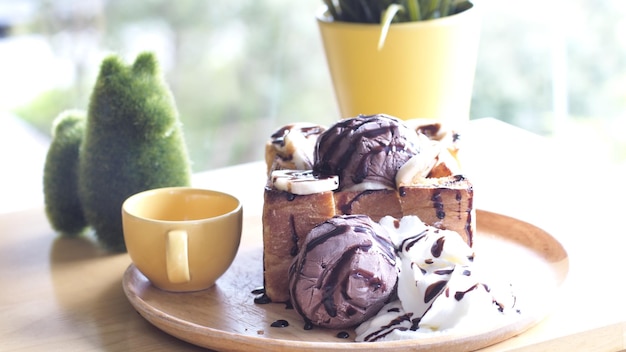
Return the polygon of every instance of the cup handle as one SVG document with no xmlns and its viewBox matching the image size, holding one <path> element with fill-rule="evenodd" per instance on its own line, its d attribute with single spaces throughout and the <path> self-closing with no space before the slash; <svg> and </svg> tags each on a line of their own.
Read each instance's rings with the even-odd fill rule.
<svg viewBox="0 0 626 352">
<path fill-rule="evenodd" d="M 166 250 L 166 266 L 168 278 L 171 283 L 185 283 L 190 281 L 188 257 L 188 241 L 187 232 L 183 230 L 173 230 L 167 233 Z"/>
</svg>

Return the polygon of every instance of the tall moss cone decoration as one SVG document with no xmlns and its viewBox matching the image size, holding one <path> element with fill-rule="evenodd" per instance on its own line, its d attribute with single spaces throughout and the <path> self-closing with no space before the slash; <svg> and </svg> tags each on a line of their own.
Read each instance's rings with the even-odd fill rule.
<svg viewBox="0 0 626 352">
<path fill-rule="evenodd" d="M 80 204 L 78 192 L 78 172 L 79 148 L 82 143 L 85 125 L 85 111 L 65 111 L 58 116 L 53 123 L 52 136 L 52 141 L 48 150 L 44 167 L 44 198 L 46 214 L 53 229 L 67 236 L 77 236 L 86 229 L 87 223 Z"/>
<path fill-rule="evenodd" d="M 125 251 L 121 218 L 121 207 L 124 200 L 132 194 L 148 189 L 172 186 L 186 186 L 190 184 L 190 163 L 173 97 L 163 80 L 155 56 L 150 53 L 141 53 L 131 66 L 127 66 L 116 56 L 110 56 L 103 60 L 95 86 L 90 99 L 85 133 L 79 157 L 79 172 L 78 187 L 80 199 L 85 217 L 102 243 L 112 251 Z"/>
</svg>

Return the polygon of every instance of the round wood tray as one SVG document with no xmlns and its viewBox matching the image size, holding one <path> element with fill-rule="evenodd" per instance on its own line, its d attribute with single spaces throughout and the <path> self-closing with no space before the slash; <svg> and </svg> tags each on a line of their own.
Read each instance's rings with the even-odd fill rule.
<svg viewBox="0 0 626 352">
<path fill-rule="evenodd" d="M 494 344 L 519 334 L 536 324 L 548 313 L 568 272 L 569 262 L 566 251 L 558 241 L 542 229 L 514 218 L 479 210 L 477 214 L 477 232 L 475 240 L 476 263 L 485 266 L 490 273 L 505 279 L 514 285 L 522 311 L 519 318 L 485 330 L 468 333 L 455 332 L 436 334 L 431 337 L 412 340 L 366 343 L 353 342 L 355 335 L 354 330 L 344 330 L 349 334 L 349 338 L 339 338 L 338 333 L 343 331 L 318 328 L 303 330 L 304 322 L 293 309 L 288 309 L 285 304 L 272 303 L 263 305 L 255 304 L 253 290 L 263 285 L 262 266 L 262 246 L 260 235 L 258 242 L 241 248 L 233 264 L 211 289 L 189 293 L 170 293 L 152 286 L 148 279 L 131 264 L 126 271 L 123 278 L 124 291 L 130 302 L 140 314 L 152 324 L 169 334 L 196 345 L 221 351 L 279 351 L 360 350 L 463 351 L 474 350 Z M 270 326 L 278 320 L 286 320 L 290 326 L 279 328 Z"/>
</svg>

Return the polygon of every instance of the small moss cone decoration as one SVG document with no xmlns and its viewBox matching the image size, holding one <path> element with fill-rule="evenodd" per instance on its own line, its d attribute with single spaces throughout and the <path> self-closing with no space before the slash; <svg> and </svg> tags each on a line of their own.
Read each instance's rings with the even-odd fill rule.
<svg viewBox="0 0 626 352">
<path fill-rule="evenodd" d="M 124 200 L 132 194 L 149 189 L 171 186 L 189 186 L 191 176 L 191 169 L 176 106 L 172 95 L 162 78 L 157 61 L 152 53 L 141 53 L 132 65 L 127 66 L 115 54 L 103 60 L 89 103 L 86 131 L 81 148 L 79 167 L 79 195 L 86 219 L 95 231 L 97 237 L 110 251 L 125 251 L 121 215 L 121 207 Z"/>
<path fill-rule="evenodd" d="M 52 141 L 47 153 L 44 168 L 44 198 L 46 215 L 53 229 L 66 236 L 76 236 L 82 233 L 88 226 L 81 207 L 78 192 L 78 172 L 79 150 L 83 137 L 86 115 L 85 111 L 69 110 L 59 114 L 53 123 L 52 134 Z"/>
</svg>

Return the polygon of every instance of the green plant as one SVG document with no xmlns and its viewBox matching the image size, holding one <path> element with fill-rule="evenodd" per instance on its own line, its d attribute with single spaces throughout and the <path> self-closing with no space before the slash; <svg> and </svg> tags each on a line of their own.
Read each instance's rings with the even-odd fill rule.
<svg viewBox="0 0 626 352">
<path fill-rule="evenodd" d="M 418 21 L 438 18 L 447 16 L 467 10 L 469 4 L 467 0 L 322 0 L 327 7 L 333 19 L 339 21 L 365 23 L 381 23 L 385 13 L 389 13 L 389 17 L 390 22 L 403 22 Z"/>
<path fill-rule="evenodd" d="M 472 6 L 469 1 L 465 0 L 322 0 L 328 9 L 330 15 L 334 21 L 352 22 L 359 23 L 380 23 L 382 27 L 379 43 L 379 50 L 383 46 L 389 27 L 393 23 L 420 21 L 434 19 L 448 16 L 456 14 L 468 9 Z"/>
</svg>

